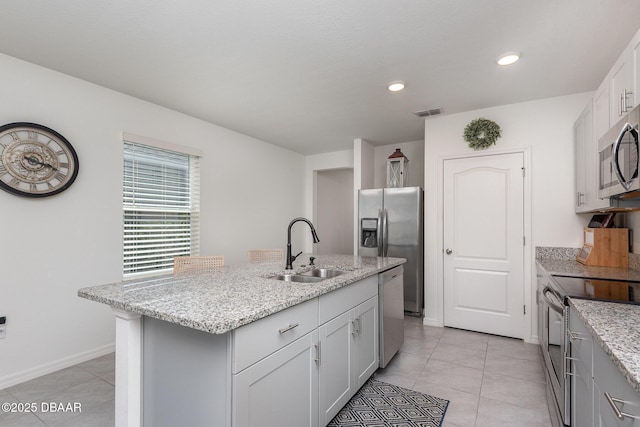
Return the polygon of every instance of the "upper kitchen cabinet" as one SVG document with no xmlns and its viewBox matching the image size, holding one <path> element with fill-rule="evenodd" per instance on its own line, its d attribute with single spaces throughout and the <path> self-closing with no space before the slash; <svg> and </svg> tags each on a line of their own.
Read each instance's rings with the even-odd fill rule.
<svg viewBox="0 0 640 427">
<path fill-rule="evenodd" d="M 577 120 L 574 125 L 575 163 L 575 184 L 576 188 L 575 199 L 575 213 L 581 213 L 590 212 L 595 210 L 608 208 L 609 204 L 608 199 L 603 200 L 598 198 L 598 145 L 594 133 L 594 127 L 596 127 L 594 112 L 598 109 L 595 98 L 594 102 L 590 102 Z M 606 120 L 608 124 L 608 111 L 607 109 Z M 608 101 L 608 97 L 603 98 Z"/>
<path fill-rule="evenodd" d="M 638 31 L 612 68 L 608 76 L 610 91 L 610 124 L 612 125 L 619 121 L 623 115 L 632 109 L 637 103 L 638 97 L 637 92 L 638 88 L 638 77 L 640 74 L 640 43 L 640 31 Z"/>
<path fill-rule="evenodd" d="M 632 62 L 633 66 L 633 80 L 634 100 L 636 104 L 640 103 L 640 41 L 640 31 L 638 31 L 632 41 L 629 48 Z"/>
<path fill-rule="evenodd" d="M 610 128 L 610 117 L 609 80 L 607 77 L 601 84 L 594 94 L 593 103 L 594 131 L 594 135 L 596 147 L 597 147 L 599 138 L 603 136 Z"/>
<path fill-rule="evenodd" d="M 620 120 L 624 114 L 634 107 L 633 68 L 633 63 L 630 50 L 627 47 L 623 52 L 611 71 L 609 78 L 610 100 L 610 124 L 614 124 Z"/>
</svg>

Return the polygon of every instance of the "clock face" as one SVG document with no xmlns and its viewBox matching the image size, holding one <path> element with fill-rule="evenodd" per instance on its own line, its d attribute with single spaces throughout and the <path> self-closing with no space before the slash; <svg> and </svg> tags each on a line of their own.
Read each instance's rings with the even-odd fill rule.
<svg viewBox="0 0 640 427">
<path fill-rule="evenodd" d="M 12 123 L 0 127 L 0 188 L 13 194 L 29 197 L 45 197 L 60 193 L 69 187 L 76 178 L 79 166 L 77 154 L 69 142 L 61 135 L 55 131 L 44 126 L 32 123 Z"/>
</svg>

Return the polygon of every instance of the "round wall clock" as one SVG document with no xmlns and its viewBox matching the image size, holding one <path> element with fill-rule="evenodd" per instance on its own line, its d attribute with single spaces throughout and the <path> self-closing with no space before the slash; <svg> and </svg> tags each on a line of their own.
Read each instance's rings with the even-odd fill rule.
<svg viewBox="0 0 640 427">
<path fill-rule="evenodd" d="M 32 123 L 19 122 L 7 124 L 0 127 L 0 188 L 15 195 L 30 197 L 43 197 L 55 195 L 67 189 L 77 177 L 79 165 L 77 154 L 71 144 L 59 133 L 47 127 Z"/>
</svg>

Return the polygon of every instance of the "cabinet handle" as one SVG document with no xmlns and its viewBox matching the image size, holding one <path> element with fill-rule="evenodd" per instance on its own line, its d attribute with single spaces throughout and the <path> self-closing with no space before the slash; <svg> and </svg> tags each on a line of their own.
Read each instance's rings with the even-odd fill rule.
<svg viewBox="0 0 640 427">
<path fill-rule="evenodd" d="M 581 192 L 577 192 L 577 206 L 580 206 L 584 204 L 583 198 L 585 194 Z"/>
<path fill-rule="evenodd" d="M 297 323 L 293 324 L 291 324 L 284 328 L 280 329 L 279 328 L 279 333 L 282 334 L 283 334 L 295 328 L 300 325 Z"/>
<path fill-rule="evenodd" d="M 629 95 L 633 94 L 633 92 L 632 91 L 628 91 L 625 89 L 624 88 L 622 98 L 623 96 L 623 100 L 622 104 L 623 108 L 622 112 L 625 113 L 630 109 L 630 106 L 627 105 L 627 99 Z"/>
<path fill-rule="evenodd" d="M 604 395 L 611 407 L 614 412 L 615 416 L 620 420 L 624 420 L 625 417 L 635 419 L 640 419 L 640 417 L 635 416 L 627 413 L 621 412 L 615 403 L 628 403 L 620 399 L 614 398 L 607 392 L 604 392 Z"/>
<path fill-rule="evenodd" d="M 577 335 L 581 335 L 579 333 L 572 331 L 569 328 L 567 331 L 568 336 L 571 341 L 582 340 L 588 340 L 585 338 L 581 338 Z"/>
<path fill-rule="evenodd" d="M 357 327 L 356 325 L 357 319 L 355 319 L 351 321 L 351 326 L 352 324 L 351 331 L 352 335 L 355 336 L 357 332 Z"/>
<path fill-rule="evenodd" d="M 316 350 L 316 356 L 314 359 L 314 360 L 319 367 L 321 364 L 321 341 L 320 341 L 316 344 L 314 344 L 314 346 Z"/>
<path fill-rule="evenodd" d="M 579 360 L 579 359 L 567 356 L 567 352 L 563 352 L 563 376 L 566 380 L 567 376 L 578 376 L 574 373 L 570 372 L 570 369 L 567 368 L 567 362 L 571 360 Z"/>
<path fill-rule="evenodd" d="M 620 96 L 618 108 L 619 108 L 618 116 L 622 116 L 624 107 L 623 108 L 624 97 L 623 99 L 623 95 L 621 92 Z"/>
</svg>

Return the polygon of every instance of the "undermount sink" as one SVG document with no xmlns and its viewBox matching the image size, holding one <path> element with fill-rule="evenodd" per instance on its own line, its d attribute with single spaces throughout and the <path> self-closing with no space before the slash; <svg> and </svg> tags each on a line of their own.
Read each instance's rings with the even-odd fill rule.
<svg viewBox="0 0 640 427">
<path fill-rule="evenodd" d="M 283 281 L 288 282 L 311 283 L 316 283 L 325 279 L 321 277 L 316 277 L 307 275 L 291 274 L 284 274 L 282 275 L 278 275 L 271 277 L 274 279 Z"/>
<path fill-rule="evenodd" d="M 337 270 L 333 269 L 321 268 L 316 268 L 309 271 L 299 274 L 301 275 L 318 278 L 324 278 L 324 279 L 336 277 L 346 273 L 346 271 Z"/>
<path fill-rule="evenodd" d="M 304 272 L 296 274 L 283 274 L 270 277 L 277 280 L 289 282 L 308 283 L 315 283 L 347 273 L 345 271 L 323 268 L 316 268 L 311 270 Z"/>
</svg>

